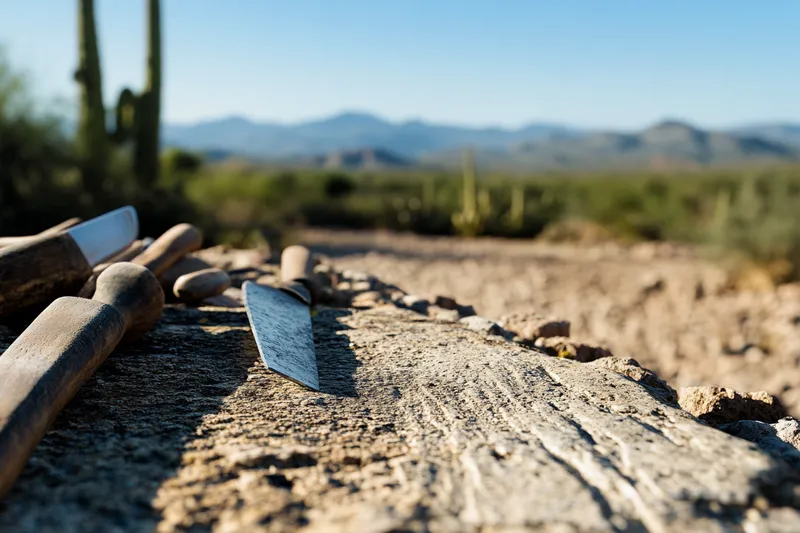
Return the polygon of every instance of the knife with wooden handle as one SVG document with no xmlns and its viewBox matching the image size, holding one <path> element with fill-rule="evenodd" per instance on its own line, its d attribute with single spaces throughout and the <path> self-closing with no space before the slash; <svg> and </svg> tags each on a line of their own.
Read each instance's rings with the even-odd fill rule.
<svg viewBox="0 0 800 533">
<path fill-rule="evenodd" d="M 122 339 L 133 340 L 151 328 L 158 321 L 164 306 L 164 295 L 156 277 L 144 267 L 128 263 L 117 263 L 105 270 L 97 279 L 97 290 L 92 300 L 62 296 L 45 309 L 0 357 L 0 480 L 0 499 L 9 490 L 51 423 L 84 383 L 115 348 Z"/>
<path fill-rule="evenodd" d="M 307 248 L 300 246 L 289 246 L 283 252 L 281 258 L 281 284 L 277 287 L 264 286 L 246 280 L 242 287 L 246 311 L 260 355 L 267 368 L 313 390 L 319 390 L 320 385 L 314 343 L 310 310 L 316 291 L 313 276 L 314 259 Z"/>
<path fill-rule="evenodd" d="M 59 233 L 72 227 L 82 222 L 82 219 L 75 217 L 67 220 L 43 231 L 36 235 L 11 237 L 0 237 L 0 247 L 26 243 L 45 235 L 51 235 Z"/>
<path fill-rule="evenodd" d="M 0 318 L 8 317 L 27 308 L 46 304 L 60 296 L 75 294 L 92 274 L 92 267 L 129 246 L 137 236 L 139 230 L 137 213 L 133 207 L 128 206 L 79 224 L 61 233 L 39 236 L 31 241 L 0 249 Z"/>
</svg>

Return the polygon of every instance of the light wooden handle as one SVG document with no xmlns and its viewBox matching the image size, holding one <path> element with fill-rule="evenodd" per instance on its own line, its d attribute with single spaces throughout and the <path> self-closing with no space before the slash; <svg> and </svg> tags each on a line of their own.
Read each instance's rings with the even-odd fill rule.
<svg viewBox="0 0 800 533">
<path fill-rule="evenodd" d="M 58 414 L 125 336 L 139 335 L 158 320 L 164 305 L 163 293 L 154 275 L 143 267 L 127 263 L 119 263 L 110 267 L 99 276 L 97 294 L 93 300 L 71 297 L 60 297 L 46 308 L 0 357 L 0 475 L 0 499 L 8 492 L 41 439 Z"/>
<path fill-rule="evenodd" d="M 222 294 L 225 290 L 231 286 L 231 281 L 230 277 L 226 272 L 216 268 L 209 268 L 183 275 L 176 280 L 173 291 L 175 296 L 181 300 L 188 303 L 198 303 L 204 299 Z"/>
<path fill-rule="evenodd" d="M 172 294 L 176 281 L 182 276 L 205 269 L 212 268 L 211 264 L 200 258 L 190 254 L 185 256 L 171 266 L 158 278 L 166 294 Z"/>
<path fill-rule="evenodd" d="M 314 260 L 308 248 L 300 245 L 293 245 L 285 248 L 281 255 L 281 261 L 280 278 L 282 282 L 286 283 L 294 281 L 299 281 L 303 282 L 310 279 L 313 274 Z"/>
<path fill-rule="evenodd" d="M 39 237 L 29 242 L 0 249 L 0 319 L 26 309 L 45 304 L 60 296 L 75 294 L 92 274 L 92 269 L 77 244 L 68 234 L 61 233 L 52 235 Z"/>
<path fill-rule="evenodd" d="M 203 235 L 199 229 L 189 224 L 180 224 L 173 227 L 159 237 L 142 253 L 134 258 L 132 262 L 144 266 L 157 276 L 161 276 L 166 270 L 184 256 L 202 247 Z"/>
<path fill-rule="evenodd" d="M 319 300 L 320 285 L 315 281 L 313 271 L 315 260 L 308 248 L 300 245 L 293 245 L 285 248 L 281 255 L 281 261 L 280 278 L 285 290 L 309 304 Z M 297 289 L 306 289 L 307 294 L 302 290 Z M 297 287 L 298 282 L 302 287 Z"/>
</svg>

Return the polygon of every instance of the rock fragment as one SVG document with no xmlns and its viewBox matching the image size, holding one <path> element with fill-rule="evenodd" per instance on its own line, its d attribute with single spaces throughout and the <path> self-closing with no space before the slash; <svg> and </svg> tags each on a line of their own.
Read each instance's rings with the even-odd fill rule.
<svg viewBox="0 0 800 533">
<path fill-rule="evenodd" d="M 720 387 L 686 387 L 679 390 L 679 405 L 686 411 L 706 422 L 714 426 L 733 423 L 742 420 L 755 420 L 770 423 L 776 422 L 787 415 L 785 408 L 777 398 L 765 392 L 740 393 L 730 388 Z"/>
<path fill-rule="evenodd" d="M 542 349 L 547 353 L 556 357 L 575 360 L 579 362 L 590 362 L 606 357 L 613 356 L 611 352 L 604 348 L 584 343 L 564 337 L 540 337 L 534 342 L 534 346 Z"/>
<path fill-rule="evenodd" d="M 604 357 L 590 363 L 590 365 L 599 366 L 609 369 L 626 376 L 639 383 L 650 391 L 653 396 L 664 402 L 677 407 L 678 405 L 678 396 L 675 390 L 653 372 L 647 368 L 643 368 L 635 359 L 611 356 L 609 357 Z"/>
<path fill-rule="evenodd" d="M 470 330 L 488 335 L 503 335 L 503 328 L 496 323 L 486 318 L 476 315 L 461 318 L 458 323 Z"/>
<path fill-rule="evenodd" d="M 764 422 L 752 420 L 744 420 L 729 424 L 723 424 L 718 428 L 727 433 L 754 443 L 760 448 L 774 457 L 785 461 L 795 469 L 800 470 L 800 433 L 797 420 L 787 417 L 774 424 L 768 424 Z"/>
<path fill-rule="evenodd" d="M 504 316 L 501 320 L 504 328 L 515 333 L 522 338 L 532 341 L 542 337 L 570 337 L 570 321 L 544 317 L 534 313 L 519 313 Z"/>
</svg>

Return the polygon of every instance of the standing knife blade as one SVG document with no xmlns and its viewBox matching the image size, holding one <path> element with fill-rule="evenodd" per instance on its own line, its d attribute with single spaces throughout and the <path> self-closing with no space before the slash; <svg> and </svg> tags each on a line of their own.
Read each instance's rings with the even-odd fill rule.
<svg viewBox="0 0 800 533">
<path fill-rule="evenodd" d="M 42 235 L 28 242 L 0 249 L 0 319 L 28 308 L 48 303 L 60 296 L 75 294 L 92 274 L 92 267 L 125 249 L 136 239 L 139 229 L 137 214 L 133 207 L 127 206 L 82 223 L 65 231 L 49 235 Z"/>
<path fill-rule="evenodd" d="M 281 258 L 281 278 L 283 283 L 281 288 L 265 287 L 249 281 L 243 284 L 244 301 L 247 313 L 260 355 L 267 368 L 297 383 L 314 390 L 319 390 L 319 381 L 310 312 L 311 297 L 314 293 L 311 272 L 313 264 L 310 253 L 304 247 L 292 246 L 285 249 Z"/>
</svg>

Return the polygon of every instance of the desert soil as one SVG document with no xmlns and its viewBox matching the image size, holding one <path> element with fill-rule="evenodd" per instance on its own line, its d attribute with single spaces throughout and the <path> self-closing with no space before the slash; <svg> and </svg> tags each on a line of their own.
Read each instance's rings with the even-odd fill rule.
<svg viewBox="0 0 800 533">
<path fill-rule="evenodd" d="M 727 272 L 720 266 L 701 258 L 695 250 L 670 244 L 625 246 L 614 244 L 590 245 L 562 245 L 494 239 L 435 238 L 372 232 L 350 232 L 315 230 L 305 232 L 297 238 L 332 259 L 337 268 L 363 270 L 420 297 L 452 296 L 462 303 L 474 306 L 479 315 L 496 320 L 513 313 L 533 312 L 571 321 L 571 338 L 604 346 L 618 356 L 634 358 L 666 379 L 673 387 L 712 385 L 731 387 L 741 391 L 765 391 L 779 396 L 794 416 L 800 415 L 800 283 L 746 290 L 731 290 Z"/>
</svg>

